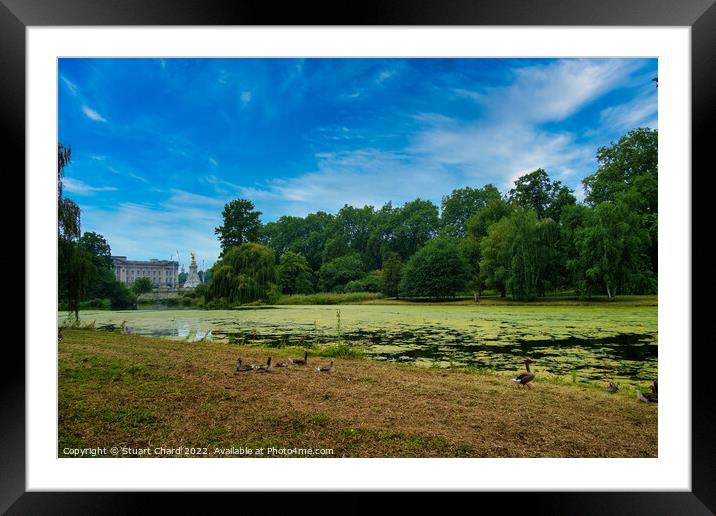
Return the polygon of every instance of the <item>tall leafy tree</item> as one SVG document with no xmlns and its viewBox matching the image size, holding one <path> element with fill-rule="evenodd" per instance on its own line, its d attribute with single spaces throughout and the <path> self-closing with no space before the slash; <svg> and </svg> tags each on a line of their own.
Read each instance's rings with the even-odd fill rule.
<svg viewBox="0 0 716 516">
<path fill-rule="evenodd" d="M 485 208 L 489 202 L 501 199 L 501 195 L 498 189 L 492 184 L 488 184 L 481 188 L 473 188 L 469 187 L 453 190 L 451 194 L 442 198 L 442 211 L 441 216 L 443 225 L 447 234 L 458 237 L 464 237 L 467 232 L 467 224 L 469 219 L 481 210 Z"/>
<path fill-rule="evenodd" d="M 575 236 L 580 259 L 574 264 L 583 272 L 583 281 L 602 288 L 607 294 L 610 301 L 614 300 L 617 294 L 635 282 L 639 282 L 643 273 L 645 253 L 648 241 L 648 233 L 640 225 L 638 216 L 626 203 L 606 201 L 597 205 L 586 213 L 584 226 L 578 229 Z"/>
<path fill-rule="evenodd" d="M 342 287 L 350 281 L 361 279 L 365 274 L 365 270 L 362 261 L 358 253 L 348 255 L 339 257 L 322 265 L 319 271 L 319 286 L 322 291 L 333 291 L 338 287 Z"/>
<path fill-rule="evenodd" d="M 59 143 L 58 148 L 58 245 L 58 291 L 60 298 L 66 300 L 69 310 L 75 314 L 75 320 L 79 320 L 79 304 L 96 272 L 92 259 L 92 255 L 80 247 L 77 242 L 81 235 L 81 211 L 78 205 L 71 200 L 63 196 L 63 180 L 65 168 L 71 163 L 71 148 Z"/>
<path fill-rule="evenodd" d="M 251 201 L 244 199 L 237 199 L 231 201 L 225 205 L 222 213 L 223 219 L 223 225 L 215 228 L 215 233 L 218 237 L 222 248 L 222 255 L 230 249 L 236 246 L 249 242 L 256 242 L 259 238 L 261 225 L 260 218 L 261 212 L 255 210 L 254 205 Z"/>
<path fill-rule="evenodd" d="M 84 232 L 78 243 L 80 247 L 92 255 L 95 267 L 100 268 L 112 268 L 111 253 L 111 249 L 105 238 L 100 234 L 93 232 Z"/>
<path fill-rule="evenodd" d="M 518 207 L 509 215 L 489 227 L 488 234 L 481 242 L 481 260 L 480 265 L 481 273 L 488 285 L 500 291 L 503 297 L 508 290 L 515 299 L 532 299 L 539 295 L 545 295 L 546 290 L 556 285 L 561 264 L 562 256 L 559 249 L 559 226 L 550 218 L 539 220 L 534 210 Z"/>
<path fill-rule="evenodd" d="M 135 280 L 132 286 L 132 290 L 138 295 L 145 293 L 152 292 L 153 288 L 154 288 L 153 283 L 150 278 L 140 277 Z"/>
<path fill-rule="evenodd" d="M 468 278 L 468 268 L 459 249 L 457 239 L 445 237 L 439 237 L 431 240 L 411 257 L 405 265 L 400 286 L 401 295 L 409 297 L 426 297 L 436 299 L 441 299 L 453 297 L 464 288 Z"/>
<path fill-rule="evenodd" d="M 582 180 L 586 195 L 585 199 L 588 204 L 594 206 L 600 203 L 622 201 L 629 205 L 631 209 L 637 213 L 640 219 L 640 224 L 649 234 L 650 239 L 649 250 L 652 271 L 656 274 L 658 266 L 658 131 L 646 128 L 636 128 L 625 135 L 616 142 L 601 148 L 597 151 L 598 171 Z"/>
<path fill-rule="evenodd" d="M 559 220 L 561 209 L 566 205 L 575 203 L 576 199 L 568 188 L 559 181 L 551 181 L 547 172 L 540 168 L 517 179 L 509 193 L 509 200 L 520 206 L 533 209 L 539 218 L 551 217 L 555 222 Z"/>
<path fill-rule="evenodd" d="M 406 203 L 399 209 L 395 211 L 394 216 L 393 240 L 390 248 L 399 254 L 403 260 L 411 256 L 437 234 L 440 224 L 438 209 L 431 201 L 424 200 L 418 199 Z"/>
<path fill-rule="evenodd" d="M 383 294 L 389 297 L 398 297 L 403 265 L 399 255 L 393 252 L 388 252 L 383 260 L 382 287 Z"/>
<path fill-rule="evenodd" d="M 312 276 L 310 268 L 308 266 L 306 258 L 301 254 L 288 251 L 281 256 L 278 271 L 279 285 L 282 292 L 289 295 L 310 293 L 312 289 Z"/>
<path fill-rule="evenodd" d="M 245 243 L 228 249 L 222 257 L 212 268 L 212 277 L 207 287 L 206 300 L 215 300 L 228 304 L 244 304 L 258 301 L 273 302 L 277 299 L 279 292 L 278 285 L 278 275 L 275 263 L 275 255 L 271 249 L 258 243 Z"/>
</svg>

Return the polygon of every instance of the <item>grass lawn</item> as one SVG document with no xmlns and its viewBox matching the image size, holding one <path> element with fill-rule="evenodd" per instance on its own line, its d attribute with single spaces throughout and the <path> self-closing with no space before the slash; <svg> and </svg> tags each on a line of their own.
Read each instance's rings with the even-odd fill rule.
<svg viewBox="0 0 716 516">
<path fill-rule="evenodd" d="M 63 330 L 64 338 L 59 347 L 59 457 L 65 448 L 104 447 L 207 447 L 209 457 L 216 457 L 215 448 L 332 448 L 334 457 L 657 457 L 657 406 L 638 402 L 633 392 L 612 394 L 600 389 L 535 380 L 534 390 L 522 389 L 507 377 L 459 369 L 422 368 L 368 360 L 309 357 L 310 367 L 289 366 L 264 375 L 256 372 L 234 374 L 238 356 L 246 363 L 264 363 L 269 352 L 275 362 L 297 354 L 294 350 L 247 347 L 215 342 L 196 343 L 88 330 Z M 319 374 L 314 366 L 327 364 L 334 359 L 337 371 Z"/>
</svg>

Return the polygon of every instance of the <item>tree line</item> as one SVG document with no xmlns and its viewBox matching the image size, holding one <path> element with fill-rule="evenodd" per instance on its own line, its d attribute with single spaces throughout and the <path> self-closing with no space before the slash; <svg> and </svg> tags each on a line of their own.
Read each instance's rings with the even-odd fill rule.
<svg viewBox="0 0 716 516">
<path fill-rule="evenodd" d="M 205 291 L 206 300 L 217 305 L 275 301 L 279 296 L 317 292 L 381 292 L 386 296 L 443 299 L 469 293 L 477 299 L 487 290 L 506 297 L 529 300 L 556 292 L 572 292 L 580 296 L 604 292 L 611 301 L 619 294 L 651 294 L 656 292 L 658 257 L 658 131 L 639 127 L 597 151 L 598 170 L 583 180 L 584 202 L 577 202 L 574 192 L 540 168 L 522 176 L 504 194 L 493 185 L 460 188 L 443 197 L 440 208 L 429 200 L 416 199 L 401 206 L 345 206 L 334 215 L 321 211 L 303 217 L 285 216 L 264 224 L 252 201 L 245 199 L 232 200 L 222 209 L 223 224 L 215 229 L 222 250 Z"/>
</svg>

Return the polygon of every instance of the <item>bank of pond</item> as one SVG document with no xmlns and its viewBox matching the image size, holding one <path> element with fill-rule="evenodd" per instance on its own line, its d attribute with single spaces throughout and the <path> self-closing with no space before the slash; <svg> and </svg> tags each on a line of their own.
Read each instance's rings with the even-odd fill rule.
<svg viewBox="0 0 716 516">
<path fill-rule="evenodd" d="M 362 356 L 369 359 L 415 365 L 420 367 L 469 368 L 495 372 L 513 372 L 527 358 L 532 359 L 543 378 L 576 383 L 602 383 L 610 381 L 634 385 L 646 385 L 656 378 L 658 361 L 657 307 L 606 304 L 583 306 L 531 306 L 447 305 L 423 304 L 300 305 L 264 306 L 241 310 L 189 310 L 81 311 L 80 324 L 123 326 L 128 333 L 194 342 L 200 347 L 214 341 L 270 348 L 295 348 L 326 354 L 326 350 L 340 356 Z M 59 313 L 58 324 L 70 324 L 66 314 Z"/>
</svg>

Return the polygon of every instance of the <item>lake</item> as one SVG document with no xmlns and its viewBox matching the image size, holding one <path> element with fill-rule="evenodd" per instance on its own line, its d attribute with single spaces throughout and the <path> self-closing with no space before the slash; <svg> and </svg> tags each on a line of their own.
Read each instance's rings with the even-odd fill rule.
<svg viewBox="0 0 716 516">
<path fill-rule="evenodd" d="M 199 345 L 209 345 L 212 339 L 252 345 L 309 347 L 335 343 L 340 336 L 351 344 L 362 347 L 372 359 L 414 364 L 418 366 L 451 367 L 471 366 L 496 371 L 521 371 L 525 356 L 535 361 L 532 368 L 539 373 L 585 382 L 611 380 L 627 383 L 644 383 L 656 379 L 658 350 L 657 306 L 596 306 L 459 306 L 421 305 L 310 305 L 263 307 L 259 309 L 206 311 L 192 310 L 82 311 L 80 320 L 99 324 L 125 322 L 133 333 L 192 341 Z M 61 323 L 67 315 L 63 313 L 58 316 Z"/>
</svg>

